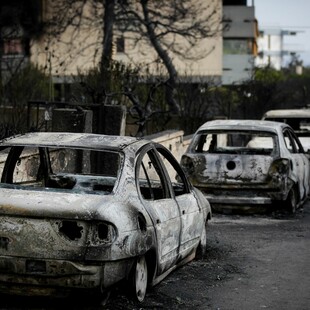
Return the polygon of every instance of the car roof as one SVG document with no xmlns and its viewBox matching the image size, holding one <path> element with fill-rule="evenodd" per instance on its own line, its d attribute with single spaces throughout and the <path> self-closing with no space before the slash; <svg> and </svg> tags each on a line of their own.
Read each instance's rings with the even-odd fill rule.
<svg viewBox="0 0 310 310">
<path fill-rule="evenodd" d="M 310 109 L 278 109 L 274 110 L 270 110 L 265 113 L 262 119 L 269 118 L 310 118 Z"/>
<path fill-rule="evenodd" d="M 282 128 L 287 127 L 291 127 L 284 123 L 271 121 L 253 120 L 239 120 L 235 119 L 237 120 L 217 120 L 209 121 L 205 123 L 201 126 L 199 128 L 197 131 L 210 130 L 232 130 L 230 129 L 239 130 L 245 130 L 264 131 L 268 131 L 276 133 L 276 132 Z"/>
<path fill-rule="evenodd" d="M 125 136 L 101 135 L 102 134 L 82 133 L 55 132 L 31 132 L 33 133 L 28 133 L 3 139 L 0 142 L 0 146 L 20 145 L 23 146 L 32 146 L 61 147 L 89 148 L 100 149 L 108 149 L 119 150 L 123 149 L 129 145 L 136 145 L 137 150 L 143 145 L 149 143 L 149 141 L 133 137 Z"/>
</svg>

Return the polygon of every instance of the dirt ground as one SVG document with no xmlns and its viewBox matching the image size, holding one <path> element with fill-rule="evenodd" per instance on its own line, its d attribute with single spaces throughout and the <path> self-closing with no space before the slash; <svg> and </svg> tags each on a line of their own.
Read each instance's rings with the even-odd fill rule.
<svg viewBox="0 0 310 310">
<path fill-rule="evenodd" d="M 145 301 L 141 304 L 131 301 L 126 294 L 126 287 L 120 287 L 112 292 L 107 304 L 103 307 L 98 307 L 95 301 L 89 297 L 83 297 L 59 300 L 36 298 L 14 298 L 6 296 L 0 296 L 0 309 L 58 309 L 62 308 L 71 309 L 160 309 L 213 309 L 217 310 L 244 309 L 290 309 L 306 310 L 310 309 L 310 202 L 294 216 L 286 214 L 276 213 L 268 215 L 225 215 L 215 214 L 209 225 L 208 244 L 208 251 L 203 259 L 196 260 L 175 271 L 157 286 L 148 290 Z"/>
</svg>

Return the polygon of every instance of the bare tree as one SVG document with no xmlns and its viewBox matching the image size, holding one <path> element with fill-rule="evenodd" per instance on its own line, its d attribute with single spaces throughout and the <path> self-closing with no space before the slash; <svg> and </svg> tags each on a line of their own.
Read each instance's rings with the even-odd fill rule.
<svg viewBox="0 0 310 310">
<path fill-rule="evenodd" d="M 102 64 L 106 58 L 108 60 L 112 57 L 113 39 L 113 31 L 115 19 L 115 0 L 103 0 L 104 12 L 104 18 L 103 16 L 104 22 L 103 21 L 104 26 L 103 33 L 104 33 L 103 38 L 103 42 L 102 61 L 101 60 Z"/>
<path fill-rule="evenodd" d="M 176 112 L 180 114 L 183 108 L 177 97 L 177 86 L 180 81 L 177 63 L 188 60 L 194 61 L 206 56 L 212 50 L 214 46 L 205 46 L 197 49 L 204 39 L 218 35 L 221 30 L 221 16 L 219 12 L 222 2 L 218 0 L 172 0 L 168 1 L 162 0 L 151 1 L 147 0 L 49 0 L 44 2 L 44 6 L 34 5 L 38 9 L 34 12 L 36 25 L 40 32 L 33 31 L 33 35 L 29 39 L 33 44 L 31 49 L 32 57 L 35 52 L 39 63 L 45 63 L 50 77 L 58 75 L 63 76 L 72 74 L 72 68 L 88 71 L 92 68 L 99 68 L 101 79 L 97 86 L 100 91 L 90 89 L 87 84 L 85 88 L 95 94 L 94 98 L 100 98 L 102 104 L 107 103 L 112 99 L 115 92 L 113 77 L 113 53 L 115 49 L 115 36 L 122 35 L 138 47 L 137 53 L 142 53 L 144 48 L 153 57 L 147 57 L 149 67 L 156 63 L 158 67 L 157 76 L 149 79 L 155 72 L 143 73 L 144 80 L 150 88 L 149 94 L 145 98 L 132 92 L 132 87 L 127 87 L 120 93 L 134 106 L 135 114 L 141 116 L 141 124 L 146 123 L 153 117 L 159 114 L 159 106 L 155 102 L 158 92 L 162 95 L 164 90 L 166 104 L 160 113 Z M 21 0 L 11 0 L 15 3 L 25 3 Z M 31 3 L 38 4 L 40 0 L 31 0 Z M 137 111 L 145 111 L 141 115 Z"/>
<path fill-rule="evenodd" d="M 69 28 L 71 41 L 67 39 L 68 44 L 82 39 L 82 33 L 87 33 L 87 37 L 95 35 L 96 28 L 103 30 L 96 33 L 97 37 L 88 47 L 93 49 L 92 57 L 100 56 L 102 66 L 107 66 L 113 52 L 113 38 L 115 31 L 131 38 L 137 45 L 142 42 L 154 51 L 167 73 L 166 86 L 166 94 L 167 102 L 171 110 L 179 112 L 180 108 L 175 97 L 175 88 L 178 81 L 178 73 L 174 62 L 174 58 L 195 60 L 206 56 L 214 47 L 208 46 L 198 51 L 195 47 L 204 39 L 218 35 L 221 29 L 220 1 L 216 0 L 205 1 L 201 0 L 173 0 L 169 1 L 161 0 L 152 1 L 148 0 L 81 0 L 61 1 L 49 1 L 51 14 L 49 16 L 50 36 L 60 35 Z M 87 53 L 85 45 L 80 52 Z"/>
<path fill-rule="evenodd" d="M 195 48 L 203 39 L 219 35 L 221 28 L 221 23 L 219 11 L 219 1 L 210 1 L 174 0 L 170 1 L 160 0 L 156 1 L 144 0 L 124 0 L 119 2 L 118 12 L 116 22 L 119 29 L 130 34 L 137 45 L 141 40 L 147 43 L 155 50 L 158 57 L 162 62 L 168 73 L 168 78 L 166 82 L 166 96 L 167 102 L 171 110 L 175 112 L 180 112 L 180 106 L 175 97 L 175 91 L 178 80 L 178 73 L 175 65 L 173 61 L 175 57 L 195 60 L 206 56 L 213 49 L 212 45 L 199 52 Z"/>
</svg>

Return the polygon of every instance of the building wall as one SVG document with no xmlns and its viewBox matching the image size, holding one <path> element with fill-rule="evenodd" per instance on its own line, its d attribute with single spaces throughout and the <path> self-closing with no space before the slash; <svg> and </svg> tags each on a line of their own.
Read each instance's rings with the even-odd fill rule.
<svg viewBox="0 0 310 310">
<path fill-rule="evenodd" d="M 181 51 L 187 50 L 185 54 L 186 57 L 182 57 L 178 54 L 174 54 L 168 49 L 168 53 L 172 60 L 180 76 L 190 76 L 198 78 L 207 76 L 212 77 L 216 76 L 220 77 L 222 73 L 222 31 L 216 31 L 216 28 L 219 28 L 222 17 L 222 0 L 213 0 L 215 1 L 210 1 L 208 10 L 203 11 L 202 19 L 205 18 L 209 19 L 209 27 L 208 31 L 217 33 L 213 36 L 208 38 L 202 39 L 198 45 L 194 47 L 192 47 L 183 39 L 177 36 L 170 36 L 168 40 L 179 46 L 179 50 Z M 165 69 L 160 60 L 158 62 L 158 55 L 148 41 L 142 41 L 136 42 L 134 33 L 123 32 L 124 40 L 125 40 L 124 45 L 125 52 L 119 52 L 116 50 L 114 55 L 116 60 L 123 61 L 127 63 L 140 63 L 145 64 L 145 68 L 154 75 L 158 75 L 167 74 Z M 204 0 L 195 0 L 194 6 L 199 6 L 199 3 L 205 4 Z"/>
<path fill-rule="evenodd" d="M 255 11 L 254 6 L 238 5 L 223 5 L 223 18 L 226 29 L 223 34 L 223 68 L 222 85 L 240 84 L 251 77 L 254 67 L 254 59 L 257 51 L 256 40 L 258 33 L 257 26 L 257 22 L 255 18 Z"/>
<path fill-rule="evenodd" d="M 278 28 L 272 29 L 263 29 L 260 31 L 260 35 L 258 39 L 258 47 L 259 53 L 256 59 L 256 66 L 270 66 L 277 70 L 279 70 L 283 67 L 284 57 L 289 56 L 292 52 L 293 54 L 297 51 L 286 49 L 284 45 L 284 40 L 286 36 L 292 35 L 296 35 L 298 33 L 295 31 L 286 30 Z"/>
<path fill-rule="evenodd" d="M 85 71 L 98 65 L 100 54 L 97 50 L 101 47 L 102 37 L 102 30 L 94 16 L 102 14 L 99 7 L 94 7 L 90 1 L 86 1 L 83 7 L 81 18 L 75 21 L 80 24 L 80 29 L 70 26 L 63 32 L 55 37 L 55 32 L 60 25 L 51 25 L 47 30 L 52 34 L 46 34 L 38 39 L 31 40 L 31 61 L 45 69 L 47 73 L 51 74 L 55 78 L 62 76 L 76 75 L 80 71 Z M 42 18 L 44 22 L 52 20 L 52 16 L 56 14 L 62 14 L 61 9 L 63 0 L 57 0 L 51 1 L 47 0 L 43 0 Z M 67 5 L 69 3 L 65 1 Z"/>
<path fill-rule="evenodd" d="M 246 80 L 248 80 L 252 77 L 254 64 L 254 60 L 253 56 L 249 55 L 225 55 L 223 61 L 223 72 L 222 81 L 224 85 L 229 85 L 237 83 L 239 84 Z"/>
<path fill-rule="evenodd" d="M 72 27 L 68 27 L 64 33 L 60 34 L 57 38 L 46 35 L 39 40 L 33 40 L 31 46 L 31 61 L 45 68 L 46 72 L 50 74 L 59 81 L 59 77 L 63 77 L 77 74 L 78 71 L 84 71 L 97 66 L 100 60 L 102 36 L 102 28 L 98 21 L 90 24 L 88 22 L 88 18 L 102 14 L 98 8 L 96 10 L 90 3 L 90 1 L 86 1 L 81 21 L 81 25 L 87 21 L 87 27 L 81 28 L 78 32 Z M 214 37 L 202 40 L 199 45 L 194 49 L 189 47 L 187 57 L 190 53 L 196 56 L 196 59 L 186 59 L 179 56 L 168 51 L 178 72 L 182 76 L 190 75 L 198 78 L 203 77 L 220 77 L 222 72 L 222 36 L 220 32 Z M 166 74 L 165 68 L 158 59 L 158 56 L 148 42 L 141 41 L 137 44 L 134 39 L 130 39 L 133 34 L 125 32 L 122 34 L 125 39 L 124 45 L 125 49 L 125 53 L 114 53 L 114 59 L 131 64 L 136 64 L 140 63 L 148 66 L 148 70 L 155 75 L 159 75 Z M 216 9 L 216 13 L 214 19 L 221 19 L 222 13 L 222 0 L 215 0 L 210 3 L 210 10 Z M 43 19 L 48 19 L 54 14 L 50 1 L 44 0 L 43 13 Z M 180 46 L 185 47 L 185 42 L 178 39 Z M 54 0 L 52 6 L 64 0 Z M 210 20 L 210 27 L 215 24 L 214 20 Z M 203 57 L 198 59 L 197 55 L 203 55 Z"/>
<path fill-rule="evenodd" d="M 223 6 L 223 17 L 224 21 L 228 24 L 229 28 L 223 34 L 223 38 L 254 38 L 256 30 L 256 24 L 254 10 L 254 6 Z"/>
</svg>

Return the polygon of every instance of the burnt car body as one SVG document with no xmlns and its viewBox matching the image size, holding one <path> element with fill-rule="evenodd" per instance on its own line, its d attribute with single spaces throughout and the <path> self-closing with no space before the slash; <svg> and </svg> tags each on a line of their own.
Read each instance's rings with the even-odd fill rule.
<svg viewBox="0 0 310 310">
<path fill-rule="evenodd" d="M 243 209 L 258 207 L 274 205 L 288 208 L 293 212 L 304 203 L 309 194 L 309 159 L 297 137 L 291 127 L 286 124 L 278 122 L 251 120 L 217 120 L 206 122 L 197 130 L 186 152 L 181 159 L 181 163 L 193 185 L 201 190 L 206 196 L 212 207 L 220 209 L 227 207 Z"/>
<path fill-rule="evenodd" d="M 266 112 L 263 116 L 262 120 L 276 121 L 285 123 L 291 126 L 294 131 L 298 137 L 305 151 L 310 151 L 310 109 L 278 109 L 276 110 L 270 110 Z"/>
<path fill-rule="evenodd" d="M 129 281 L 134 296 L 140 301 L 144 299 L 147 285 L 155 285 L 176 267 L 194 259 L 197 250 L 204 251 L 206 246 L 206 225 L 211 216 L 210 205 L 200 191 L 192 187 L 178 163 L 168 150 L 161 145 L 146 140 L 127 137 L 72 133 L 29 133 L 0 141 L 0 169 L 2 173 L 0 187 L 0 288 L 2 292 L 14 294 L 39 295 L 60 295 L 77 289 L 104 292 L 113 285 L 124 279 Z"/>
</svg>

